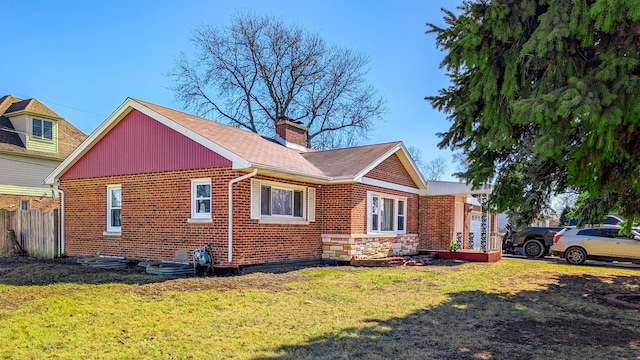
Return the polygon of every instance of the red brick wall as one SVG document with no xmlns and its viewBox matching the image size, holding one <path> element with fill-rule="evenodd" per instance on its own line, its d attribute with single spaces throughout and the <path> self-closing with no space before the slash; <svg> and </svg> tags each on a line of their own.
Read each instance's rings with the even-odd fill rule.
<svg viewBox="0 0 640 360">
<path fill-rule="evenodd" d="M 59 200 L 54 199 L 51 197 L 29 196 L 22 195 L 18 195 L 0 194 L 0 209 L 5 209 L 12 210 L 21 209 L 22 201 L 28 201 L 29 205 L 29 209 L 38 209 L 45 212 L 60 208 L 60 204 Z M 43 189 L 43 193 L 48 191 L 45 189 Z M 50 190 L 48 193 L 50 194 Z"/>
<path fill-rule="evenodd" d="M 406 233 L 417 233 L 418 229 L 418 195 L 359 183 L 354 184 L 344 184 L 323 186 L 319 191 L 321 221 L 323 234 L 366 234 L 367 230 L 367 214 L 366 203 L 368 190 L 390 195 L 407 197 L 407 219 Z"/>
<path fill-rule="evenodd" d="M 312 222 L 308 225 L 258 224 L 258 220 L 250 220 L 250 179 L 234 184 L 234 260 L 232 264 L 227 264 L 227 190 L 229 180 L 244 174 L 227 168 L 209 168 L 211 169 L 186 170 L 148 174 L 126 175 L 85 179 L 63 180 L 60 187 L 65 191 L 66 217 L 65 227 L 66 239 L 66 254 L 74 256 L 89 256 L 99 252 L 104 255 L 121 256 L 132 259 L 172 259 L 178 250 L 186 250 L 190 253 L 195 248 L 210 243 L 214 260 L 223 266 L 245 265 L 276 261 L 320 259 L 322 250 L 319 222 Z M 191 179 L 212 177 L 212 223 L 187 223 L 190 214 Z M 118 236 L 105 236 L 106 208 L 106 187 L 110 184 L 122 184 L 122 234 Z"/>
<path fill-rule="evenodd" d="M 250 218 L 250 179 L 234 184 L 234 205 L 233 264 L 227 264 L 227 189 L 229 180 L 245 174 L 225 167 L 91 178 L 62 180 L 61 188 L 65 191 L 66 213 L 65 231 L 66 235 L 66 254 L 73 256 L 89 256 L 98 253 L 135 259 L 172 259 L 178 250 L 190 251 L 205 244 L 209 244 L 214 258 L 221 266 L 245 265 L 294 260 L 320 259 L 322 254 L 322 243 L 321 234 L 366 234 L 366 196 L 368 190 L 407 198 L 407 233 L 418 233 L 418 195 L 358 183 L 320 186 L 299 182 L 259 176 L 252 178 L 312 187 L 316 187 L 316 221 L 306 225 L 278 224 L 262 224 Z M 212 223 L 187 223 L 190 214 L 191 178 L 212 178 Z M 117 236 L 103 234 L 106 229 L 106 185 L 120 184 L 122 188 L 122 234 Z M 395 174 L 379 175 L 381 180 L 390 181 L 395 178 Z"/>
<path fill-rule="evenodd" d="M 316 220 L 308 225 L 271 224 L 258 224 L 258 220 L 250 219 L 250 181 L 246 180 L 234 185 L 234 259 L 240 264 L 256 264 L 270 262 L 291 261 L 313 259 L 321 259 L 322 251 L 322 243 L 318 213 L 319 202 L 317 185 L 262 176 L 257 176 L 251 179 L 266 180 L 310 187 L 316 187 Z M 226 240 L 226 219 L 224 223 L 225 229 L 225 242 Z M 228 248 L 225 244 L 224 251 Z M 225 207 L 227 202 L 225 197 Z"/>
<path fill-rule="evenodd" d="M 396 154 L 393 154 L 379 164 L 365 175 L 366 177 L 398 184 L 410 187 L 417 188 L 415 183 Z"/>
<path fill-rule="evenodd" d="M 337 185 L 325 185 L 321 187 L 317 193 L 317 207 L 316 217 L 321 224 L 321 231 L 325 234 L 350 234 L 352 231 L 352 210 L 354 207 L 354 201 L 357 205 L 357 201 L 353 196 L 353 190 L 354 184 L 339 184 Z"/>
<path fill-rule="evenodd" d="M 424 250 L 449 250 L 451 242 L 453 238 L 455 203 L 455 196 L 420 196 L 419 220 L 419 231 L 421 242 L 420 248 Z"/>
</svg>

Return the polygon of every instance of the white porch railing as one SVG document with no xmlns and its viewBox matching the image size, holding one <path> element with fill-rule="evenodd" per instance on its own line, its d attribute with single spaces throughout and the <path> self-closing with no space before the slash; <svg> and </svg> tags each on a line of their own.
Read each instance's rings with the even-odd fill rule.
<svg viewBox="0 0 640 360">
<path fill-rule="evenodd" d="M 494 251 L 502 251 L 502 235 L 498 233 L 494 232 L 487 234 L 486 240 L 486 244 L 482 245 L 482 239 L 475 239 L 474 233 L 469 233 L 467 238 L 467 242 L 463 241 L 463 233 L 458 232 L 454 241 L 457 245 L 457 249 L 471 251 L 485 252 Z"/>
</svg>

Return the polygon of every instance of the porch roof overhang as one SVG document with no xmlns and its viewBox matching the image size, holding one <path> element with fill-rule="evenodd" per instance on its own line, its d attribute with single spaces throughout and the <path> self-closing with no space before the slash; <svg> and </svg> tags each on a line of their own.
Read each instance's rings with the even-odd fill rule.
<svg viewBox="0 0 640 360">
<path fill-rule="evenodd" d="M 490 185 L 484 185 L 477 189 L 474 189 L 472 185 L 458 182 L 434 181 L 428 181 L 426 195 L 429 196 L 448 195 L 459 196 L 470 196 L 483 194 L 490 195 L 494 187 Z"/>
</svg>

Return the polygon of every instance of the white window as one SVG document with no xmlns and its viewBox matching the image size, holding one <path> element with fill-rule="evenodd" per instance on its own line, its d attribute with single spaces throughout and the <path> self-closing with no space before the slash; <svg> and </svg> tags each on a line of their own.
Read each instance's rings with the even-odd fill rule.
<svg viewBox="0 0 640 360">
<path fill-rule="evenodd" d="M 191 218 L 196 219 L 211 219 L 211 181 L 210 177 L 205 179 L 196 179 L 192 180 L 191 191 Z"/>
<path fill-rule="evenodd" d="M 397 200 L 397 231 L 400 232 L 404 232 L 405 230 L 405 210 L 406 212 L 405 205 L 406 201 L 402 200 Z"/>
<path fill-rule="evenodd" d="M 406 232 L 406 198 L 391 195 L 376 193 L 368 190 L 367 197 L 367 227 L 368 233 L 397 233 L 402 234 Z"/>
<path fill-rule="evenodd" d="M 107 229 L 106 229 L 108 233 L 121 233 L 121 219 L 122 197 L 121 185 L 108 185 L 107 188 Z"/>
<path fill-rule="evenodd" d="M 252 219 L 271 220 L 310 221 L 315 221 L 315 189 L 285 184 L 252 180 L 251 185 L 251 215 Z"/>
<path fill-rule="evenodd" d="M 33 118 L 32 121 L 32 137 L 43 140 L 52 140 L 53 136 L 53 121 L 44 120 Z"/>
</svg>

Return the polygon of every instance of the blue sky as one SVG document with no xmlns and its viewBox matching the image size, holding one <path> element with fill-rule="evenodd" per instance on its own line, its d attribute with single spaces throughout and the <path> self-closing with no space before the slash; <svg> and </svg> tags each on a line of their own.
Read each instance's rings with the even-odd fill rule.
<svg viewBox="0 0 640 360">
<path fill-rule="evenodd" d="M 239 9 L 278 17 L 317 33 L 328 42 L 362 51 L 370 57 L 368 80 L 386 100 L 390 111 L 384 122 L 378 123 L 365 144 L 401 140 L 407 145 L 419 148 L 425 161 L 441 156 L 449 160 L 449 168 L 443 180 L 456 180 L 449 175 L 456 170 L 449 150 L 439 150 L 437 132 L 447 131 L 449 124 L 445 115 L 434 110 L 424 97 L 448 85 L 448 79 L 439 67 L 443 54 L 435 47 L 435 35 L 425 35 L 427 21 L 443 25 L 442 7 L 453 11 L 460 1 L 431 0 L 361 1 L 334 0 L 278 1 L 221 1 L 110 0 L 48 1 L 0 0 L 3 10 L 3 52 L 0 69 L 0 95 L 10 94 L 23 98 L 36 97 L 88 135 L 128 97 L 133 97 L 182 111 L 182 105 L 175 101 L 171 89 L 172 79 L 166 76 L 180 52 L 192 54 L 194 49 L 190 41 L 194 24 L 225 26 Z"/>
</svg>

